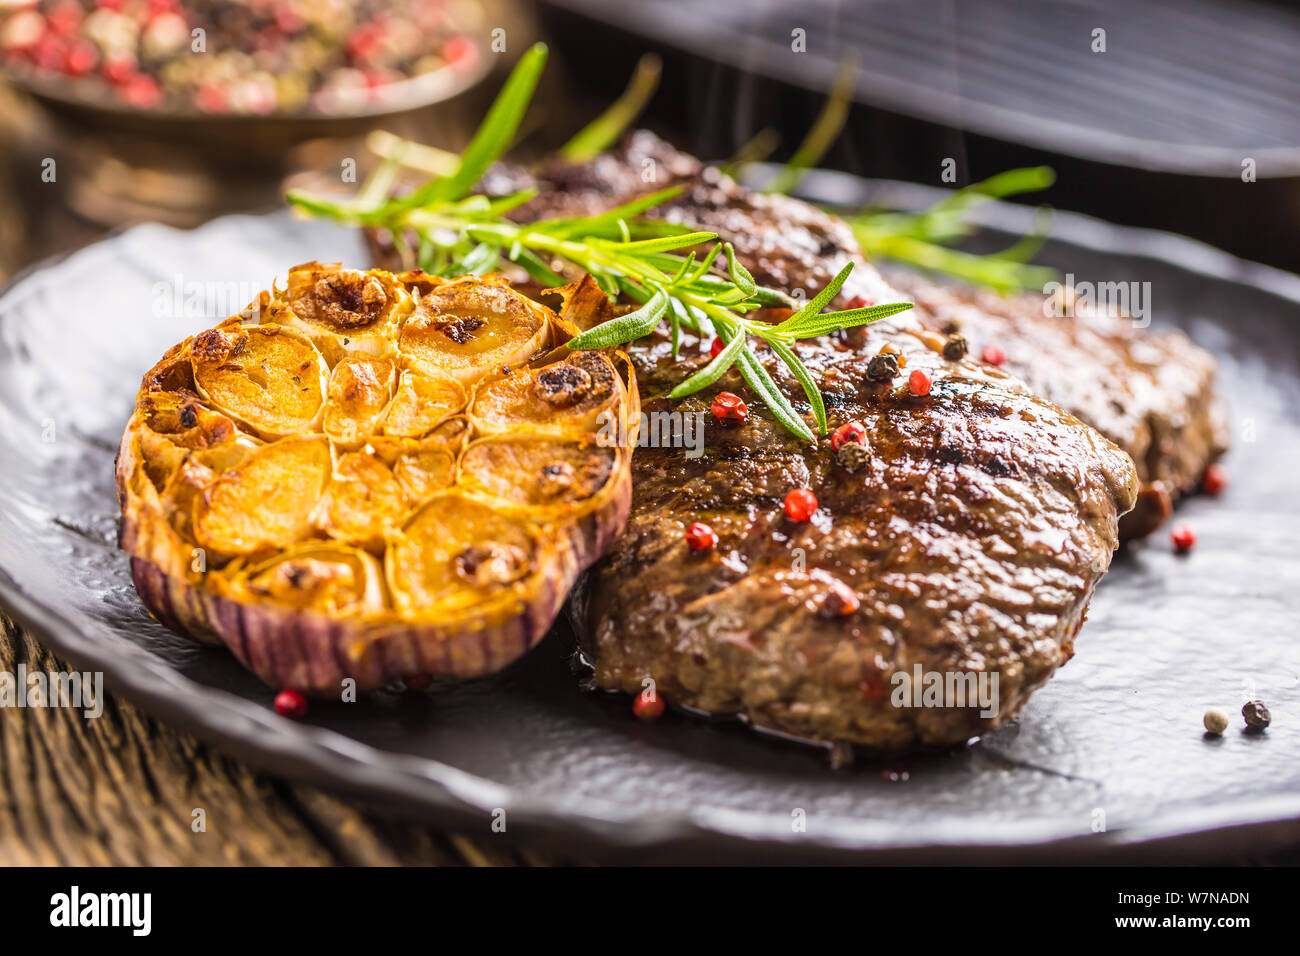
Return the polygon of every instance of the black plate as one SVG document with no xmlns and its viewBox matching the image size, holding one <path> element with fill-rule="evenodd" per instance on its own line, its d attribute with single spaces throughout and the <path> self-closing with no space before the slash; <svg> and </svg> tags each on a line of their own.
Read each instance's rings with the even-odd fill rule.
<svg viewBox="0 0 1300 956">
<path fill-rule="evenodd" d="M 585 858 L 726 860 L 1043 861 L 1186 859 L 1272 847 L 1300 838 L 1300 647 L 1296 646 L 1300 440 L 1300 278 L 1247 264 L 1178 238 L 1061 215 L 1043 258 L 1082 279 L 1150 282 L 1158 325 L 1180 325 L 1219 354 L 1234 421 L 1230 489 L 1221 500 L 1192 499 L 1179 514 L 1200 536 L 1194 554 L 1177 558 L 1163 535 L 1120 556 L 1097 594 L 1074 661 L 1033 699 L 1017 723 L 963 748 L 831 771 L 821 751 L 760 738 L 742 727 L 671 715 L 650 725 L 633 719 L 627 699 L 582 691 L 568 663 L 573 637 L 559 625 L 539 649 L 501 675 L 420 695 L 384 693 L 354 704 L 316 704 L 302 725 L 277 717 L 268 707 L 273 696 L 222 650 L 199 647 L 164 630 L 139 605 L 115 541 L 117 515 L 111 461 L 141 375 L 169 345 L 227 313 L 288 266 L 312 258 L 366 264 L 355 235 L 278 215 L 221 219 L 191 233 L 144 225 L 28 273 L 0 296 L 0 600 L 24 624 L 81 667 L 102 670 L 111 690 L 258 765 L 288 776 L 342 789 L 449 828 L 488 835 L 496 809 L 506 810 L 507 830 Z M 929 202 L 933 191 L 825 175 L 806 184 L 828 198 L 854 202 L 888 188 L 908 207 Z M 226 300 L 186 319 L 173 317 L 175 283 L 213 283 Z M 1252 694 L 1269 702 L 1275 723 L 1263 736 L 1241 733 L 1235 711 Z M 987 208 L 996 243 L 1027 226 L 1027 209 Z M 1231 710 L 1236 725 L 1221 740 L 1202 737 L 1200 714 L 1214 704 Z"/>
</svg>

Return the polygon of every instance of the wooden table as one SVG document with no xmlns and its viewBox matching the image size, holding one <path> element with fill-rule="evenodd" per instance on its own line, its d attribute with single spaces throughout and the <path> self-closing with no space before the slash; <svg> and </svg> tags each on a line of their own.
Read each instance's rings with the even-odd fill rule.
<svg viewBox="0 0 1300 956">
<path fill-rule="evenodd" d="M 0 709 L 0 865 L 391 865 L 544 865 L 560 861 L 503 843 L 489 835 L 459 836 L 416 824 L 378 817 L 319 789 L 291 784 L 257 771 L 144 714 L 132 704 L 106 693 L 104 713 L 91 721 L 72 708 Z M 30 673 L 71 670 L 0 612 L 0 671 L 12 672 L 24 661 Z M 204 808 L 207 832 L 192 832 L 194 809 Z"/>
</svg>

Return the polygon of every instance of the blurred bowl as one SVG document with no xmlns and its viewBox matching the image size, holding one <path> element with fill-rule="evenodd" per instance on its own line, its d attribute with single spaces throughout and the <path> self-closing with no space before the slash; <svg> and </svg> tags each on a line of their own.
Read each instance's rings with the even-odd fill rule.
<svg viewBox="0 0 1300 956">
<path fill-rule="evenodd" d="M 211 113 L 199 109 L 170 107 L 140 108 L 121 102 L 104 86 L 56 76 L 0 68 L 0 77 L 38 102 L 50 115 L 77 134 L 91 133 L 104 138 L 113 151 L 129 162 L 139 153 L 163 151 L 206 165 L 229 169 L 281 170 L 292 147 L 313 139 L 354 137 L 380 125 L 393 125 L 463 93 L 479 84 L 491 70 L 493 58 L 487 55 L 486 45 L 478 40 L 478 48 L 470 66 L 453 65 L 376 88 L 350 101 L 350 97 L 339 95 L 339 109 L 326 111 L 315 105 L 294 113 Z"/>
</svg>

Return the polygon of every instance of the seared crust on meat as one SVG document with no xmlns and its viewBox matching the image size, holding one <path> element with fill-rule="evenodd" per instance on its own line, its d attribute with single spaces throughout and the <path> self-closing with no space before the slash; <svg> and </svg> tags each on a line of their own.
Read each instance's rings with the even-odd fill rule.
<svg viewBox="0 0 1300 956">
<path fill-rule="evenodd" d="M 734 371 L 718 385 L 744 395 L 751 414 L 741 427 L 725 427 L 705 411 L 712 391 L 673 404 L 663 397 L 672 384 L 708 359 L 707 350 L 686 364 L 671 361 L 666 341 L 655 340 L 636 351 L 638 377 L 648 396 L 645 412 L 704 413 L 706 453 L 693 459 L 684 448 L 639 448 L 633 459 L 633 504 L 628 529 L 578 589 L 570 608 L 600 686 L 638 693 L 648 677 L 669 700 L 712 713 L 741 715 L 755 725 L 799 737 L 889 748 L 957 742 L 1005 723 L 1069 656 L 1096 582 L 1108 567 L 1117 541 L 1117 517 L 1133 505 L 1138 485 L 1131 459 L 1105 438 L 996 368 L 942 358 L 942 339 L 901 318 L 871 328 L 862 351 L 826 338 L 798 349 L 826 396 L 832 426 L 862 421 L 871 460 L 852 472 L 839 463 L 826 438 L 809 447 L 780 426 Z M 895 676 L 918 666 L 928 674 L 998 674 L 996 714 L 985 719 L 978 706 L 896 707 Z M 913 396 L 902 378 L 885 384 L 869 380 L 866 359 L 888 341 L 935 380 L 929 396 Z M 783 512 L 784 495 L 798 486 L 813 489 L 821 506 L 810 522 L 794 523 Z M 695 520 L 710 524 L 719 537 L 716 549 L 693 553 L 686 544 L 684 530 Z M 791 400 L 801 399 L 799 387 L 778 362 L 766 365 Z M 845 616 L 841 598 L 845 586 L 859 599 L 857 608 Z"/>
<path fill-rule="evenodd" d="M 1208 464 L 1227 450 L 1228 432 L 1224 410 L 1215 388 L 1216 362 L 1208 352 L 1192 343 L 1180 330 L 1138 330 L 1129 318 L 1034 294 L 1006 298 L 982 290 L 940 285 L 910 273 L 891 271 L 888 280 L 916 302 L 916 315 L 925 326 L 940 331 L 956 330 L 967 339 L 973 356 L 978 357 L 985 346 L 998 346 L 1005 354 L 1004 368 L 1024 380 L 1034 392 L 1049 398 L 1094 427 L 1133 457 L 1143 488 L 1138 507 L 1121 524 L 1121 537 L 1127 540 L 1147 535 L 1167 518 L 1173 501 L 1196 488 Z"/>
</svg>

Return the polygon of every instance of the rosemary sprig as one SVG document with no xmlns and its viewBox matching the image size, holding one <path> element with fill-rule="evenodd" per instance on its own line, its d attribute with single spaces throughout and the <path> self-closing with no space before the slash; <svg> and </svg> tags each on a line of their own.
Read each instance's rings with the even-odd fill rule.
<svg viewBox="0 0 1300 956">
<path fill-rule="evenodd" d="M 727 243 L 711 232 L 688 231 L 684 226 L 643 218 L 643 214 L 679 193 L 677 189 L 660 190 L 594 216 L 551 218 L 520 225 L 504 215 L 534 196 L 531 190 L 493 199 L 470 191 L 511 143 L 545 64 L 546 48 L 539 43 L 522 57 L 457 165 L 403 196 L 388 195 L 404 150 L 390 142 L 387 155 L 353 199 L 337 199 L 293 191 L 289 203 L 306 214 L 354 225 L 388 229 L 406 260 L 438 275 L 482 274 L 498 268 L 503 260 L 518 264 L 543 285 L 555 288 L 565 281 L 552 264 L 558 259 L 590 274 L 612 300 L 627 297 L 640 307 L 585 331 L 567 343 L 573 349 L 609 348 L 648 335 L 667 320 L 676 357 L 682 328 L 702 337 L 715 334 L 725 344 L 720 353 L 673 389 L 669 397 L 682 398 L 711 385 L 733 366 L 786 428 L 806 441 L 814 440 L 813 432 L 761 363 L 750 339 L 762 340 L 788 366 L 805 393 L 820 434 L 828 428 L 823 400 L 813 379 L 792 346 L 797 341 L 872 322 L 911 308 L 906 302 L 824 313 L 852 269 L 851 263 L 803 307 L 778 324 L 762 321 L 749 314 L 774 307 L 790 309 L 795 303 L 779 291 L 760 287 Z M 411 249 L 407 234 L 416 236 L 416 249 Z"/>
<path fill-rule="evenodd" d="M 780 143 L 780 136 L 773 128 L 766 127 L 759 130 L 751 139 L 746 142 L 727 160 L 719 165 L 720 171 L 736 179 L 747 165 L 764 161 L 774 152 Z"/>
<path fill-rule="evenodd" d="M 1031 232 L 1006 249 L 983 256 L 949 248 L 949 244 L 973 234 L 974 228 L 965 217 L 973 207 L 990 200 L 1049 188 L 1056 178 L 1049 166 L 1013 169 L 958 190 L 926 209 L 915 213 L 877 212 L 844 216 L 867 257 L 885 256 L 1005 293 L 1038 288 L 1057 277 L 1054 269 L 1026 264 L 1042 246 L 1051 220 L 1050 208 L 1041 207 Z"/>
<path fill-rule="evenodd" d="M 841 210 L 828 210 L 843 216 L 853 229 L 864 254 L 869 258 L 887 257 L 1004 293 L 1040 288 L 1057 276 L 1054 269 L 1026 264 L 1041 247 L 1050 226 L 1051 212 L 1046 206 L 1039 209 L 1031 232 L 1003 251 L 977 255 L 950 248 L 950 244 L 971 235 L 975 230 L 964 217 L 974 206 L 986 201 L 1049 188 L 1054 181 L 1054 171 L 1047 167 L 1032 167 L 1009 170 L 957 191 L 920 213 L 873 212 L 844 216 Z M 848 114 L 858 62 L 851 56 L 841 62 L 833 88 L 814 123 L 791 158 L 763 188 L 763 192 L 789 194 L 821 159 L 843 130 Z M 723 170 L 736 174 L 744 164 L 763 157 L 746 155 L 732 160 Z"/>
</svg>

